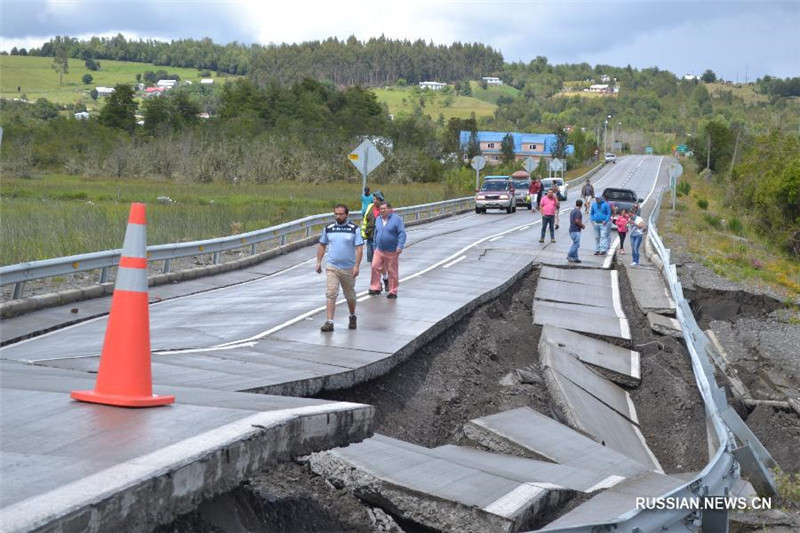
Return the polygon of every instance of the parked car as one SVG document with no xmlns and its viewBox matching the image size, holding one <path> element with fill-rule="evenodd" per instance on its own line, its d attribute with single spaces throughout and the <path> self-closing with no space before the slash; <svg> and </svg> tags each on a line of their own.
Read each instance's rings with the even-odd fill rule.
<svg viewBox="0 0 800 533">
<path fill-rule="evenodd" d="M 525 206 L 528 210 L 532 210 L 532 201 L 535 201 L 529 193 L 531 182 L 531 178 L 527 178 L 523 179 L 512 179 L 513 186 L 515 191 L 516 203 L 517 206 Z"/>
<path fill-rule="evenodd" d="M 485 179 L 481 187 L 476 195 L 476 200 L 475 213 L 484 213 L 489 209 L 504 209 L 508 214 L 516 211 L 516 202 L 515 193 L 512 181 L 509 179 Z"/>
<path fill-rule="evenodd" d="M 541 180 L 543 194 L 547 192 L 550 188 L 556 187 L 558 191 L 557 194 L 557 198 L 561 201 L 566 201 L 568 193 L 568 186 L 563 179 L 559 178 L 546 178 Z"/>
<path fill-rule="evenodd" d="M 616 160 L 616 155 L 613 153 L 606 153 L 605 156 L 605 163 L 610 163 L 608 162 L 615 164 Z"/>
<path fill-rule="evenodd" d="M 640 205 L 645 201 L 637 196 L 636 192 L 630 189 L 612 188 L 606 188 L 602 195 L 605 201 L 608 202 L 612 213 L 612 223 L 615 230 L 616 228 L 615 221 L 622 210 L 627 210 L 629 215 L 633 217 L 640 214 Z"/>
</svg>

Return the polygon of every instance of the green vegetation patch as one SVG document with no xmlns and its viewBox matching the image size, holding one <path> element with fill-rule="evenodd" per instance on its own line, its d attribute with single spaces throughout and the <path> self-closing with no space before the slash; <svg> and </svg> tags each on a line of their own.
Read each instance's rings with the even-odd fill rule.
<svg viewBox="0 0 800 533">
<path fill-rule="evenodd" d="M 170 181 L 138 180 L 119 180 L 58 175 L 48 175 L 40 179 L 4 179 L 0 185 L 0 199 L 3 214 L 0 225 L 4 245 L 0 249 L 0 261 L 3 265 L 118 248 L 122 246 L 130 202 L 145 202 L 148 206 L 148 244 L 160 244 L 207 239 L 257 230 L 310 215 L 331 212 L 337 203 L 346 203 L 354 211 L 360 210 L 360 182 L 332 182 L 317 184 L 294 182 L 233 185 L 221 183 L 187 184 Z M 401 184 L 372 185 L 374 190 L 380 189 L 395 207 L 422 204 L 447 199 L 445 184 Z"/>
<path fill-rule="evenodd" d="M 136 74 L 143 74 L 148 71 L 164 70 L 171 74 L 179 75 L 181 80 L 199 83 L 200 71 L 192 68 L 166 67 L 145 63 L 107 60 L 99 60 L 100 69 L 95 71 L 88 69 L 81 59 L 68 58 L 68 73 L 64 74 L 63 85 L 59 84 L 59 73 L 52 69 L 53 57 L 17 56 L 0 56 L 0 97 L 12 99 L 24 96 L 32 102 L 39 98 L 46 98 L 52 102 L 62 104 L 71 104 L 82 102 L 88 107 L 92 101 L 89 93 L 97 86 L 112 87 L 119 83 L 136 84 Z M 91 84 L 83 84 L 82 77 L 87 74 L 92 76 Z"/>
</svg>

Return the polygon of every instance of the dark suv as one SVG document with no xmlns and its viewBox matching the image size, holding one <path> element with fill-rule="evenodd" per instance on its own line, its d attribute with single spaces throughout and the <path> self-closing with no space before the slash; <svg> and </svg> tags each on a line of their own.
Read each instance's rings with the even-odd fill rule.
<svg viewBox="0 0 800 533">
<path fill-rule="evenodd" d="M 636 192 L 630 189 L 610 188 L 606 188 L 602 195 L 605 201 L 609 203 L 612 215 L 612 224 L 616 221 L 617 216 L 621 213 L 622 210 L 627 210 L 630 216 L 634 217 L 640 214 L 640 205 L 645 201 L 637 196 Z"/>
</svg>

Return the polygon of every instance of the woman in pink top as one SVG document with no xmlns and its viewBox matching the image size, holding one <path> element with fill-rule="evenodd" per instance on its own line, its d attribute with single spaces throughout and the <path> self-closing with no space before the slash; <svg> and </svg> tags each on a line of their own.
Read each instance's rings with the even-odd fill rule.
<svg viewBox="0 0 800 533">
<path fill-rule="evenodd" d="M 621 214 L 616 218 L 615 222 L 618 232 L 620 239 L 620 253 L 625 255 L 624 248 L 624 244 L 627 233 L 627 229 L 630 219 L 627 210 L 622 210 Z"/>
<path fill-rule="evenodd" d="M 539 242 L 543 243 L 547 226 L 549 225 L 550 231 L 551 243 L 555 243 L 554 228 L 555 217 L 558 207 L 558 200 L 553 189 L 549 189 L 546 195 L 542 198 L 540 206 L 540 211 L 542 215 L 542 227 Z"/>
</svg>

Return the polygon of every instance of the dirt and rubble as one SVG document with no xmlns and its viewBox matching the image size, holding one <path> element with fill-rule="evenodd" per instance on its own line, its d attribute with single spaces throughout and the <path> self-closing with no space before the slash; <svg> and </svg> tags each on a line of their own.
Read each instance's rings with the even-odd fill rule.
<svg viewBox="0 0 800 533">
<path fill-rule="evenodd" d="M 376 406 L 375 432 L 427 447 L 449 444 L 478 446 L 464 436 L 463 424 L 471 419 L 526 405 L 557 419 L 560 415 L 553 405 L 540 370 L 537 349 L 541 328 L 532 324 L 532 305 L 539 272 L 535 270 L 501 296 L 482 306 L 385 376 L 348 390 L 322 394 L 320 398 L 368 403 Z M 624 269 L 620 269 L 623 301 L 631 324 L 632 344 L 621 343 L 642 353 L 642 386 L 630 390 L 639 415 L 642 432 L 667 473 L 699 471 L 707 462 L 705 418 L 687 352 L 678 340 L 652 333 L 643 314 L 635 310 Z M 405 531 L 428 531 L 423 527 L 391 517 L 376 523 L 376 510 L 348 492 L 311 473 L 307 465 L 299 461 L 277 466 L 239 487 L 264 501 L 263 531 L 392 531 L 395 525 Z M 168 531 L 186 531 L 180 524 L 190 523 L 195 531 L 215 531 L 198 529 L 198 521 L 204 520 L 202 509 L 175 522 Z M 581 503 L 587 496 L 573 498 L 558 514 L 563 514 Z M 304 505 L 309 507 L 305 513 L 296 510 Z M 547 522 L 542 521 L 530 525 L 537 528 Z M 296 516 L 298 523 L 290 522 L 288 516 Z M 275 515 L 283 517 L 278 528 Z"/>
</svg>

